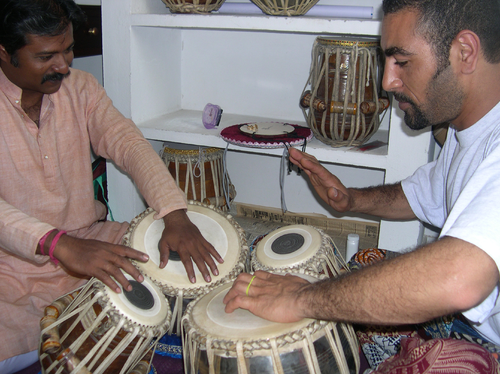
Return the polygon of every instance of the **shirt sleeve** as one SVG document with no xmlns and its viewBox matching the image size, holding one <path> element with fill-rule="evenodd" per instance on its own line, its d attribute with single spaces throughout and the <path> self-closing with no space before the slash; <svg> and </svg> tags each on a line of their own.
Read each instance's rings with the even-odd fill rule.
<svg viewBox="0 0 500 375">
<path fill-rule="evenodd" d="M 164 163 L 134 123 L 122 115 L 114 106 L 102 87 L 98 85 L 95 88 L 96 100 L 89 113 L 89 131 L 94 151 L 99 155 L 112 160 L 121 169 L 130 175 L 148 204 L 158 213 L 155 219 L 160 218 L 175 210 L 182 209 L 187 209 L 187 201 L 184 193 L 179 189 Z"/>
<path fill-rule="evenodd" d="M 35 254 L 39 241 L 42 236 L 54 228 L 51 224 L 44 223 L 33 217 L 29 216 L 0 198 L 0 246 L 7 251 L 26 259 L 39 263 L 43 263 L 48 261 L 48 257 Z"/>
<path fill-rule="evenodd" d="M 487 253 L 496 262 L 497 266 L 500 265 L 500 232 L 498 222 L 500 215 L 500 147 L 495 147 L 481 163 L 462 189 L 461 193 L 451 209 L 445 224 L 442 229 L 441 236 L 451 236 L 468 242 L 477 246 Z"/>
<path fill-rule="evenodd" d="M 446 164 L 450 156 L 452 156 L 453 143 L 448 140 L 441 151 L 437 159 L 417 169 L 414 174 L 401 182 L 403 190 L 412 210 L 419 220 L 432 225 L 438 228 L 442 228 L 447 218 L 447 206 L 442 203 L 446 201 Z M 453 131 L 454 130 L 448 130 L 448 139 Z"/>
</svg>

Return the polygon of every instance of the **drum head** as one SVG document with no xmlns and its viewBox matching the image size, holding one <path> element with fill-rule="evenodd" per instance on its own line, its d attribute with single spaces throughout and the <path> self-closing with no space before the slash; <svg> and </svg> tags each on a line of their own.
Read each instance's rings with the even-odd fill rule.
<svg viewBox="0 0 500 375">
<path fill-rule="evenodd" d="M 106 294 L 112 306 L 122 315 L 126 317 L 133 322 L 145 326 L 157 326 L 164 325 L 170 318 L 170 309 L 167 301 L 161 291 L 149 278 L 145 277 L 142 283 L 137 282 L 129 274 L 124 274 L 134 288 L 129 292 L 122 289 L 122 293 L 116 293 L 105 285 Z"/>
<path fill-rule="evenodd" d="M 256 316 L 247 310 L 242 309 L 238 309 L 229 314 L 224 311 L 225 305 L 222 301 L 232 285 L 232 283 L 226 283 L 191 303 L 193 304 L 191 317 L 193 325 L 199 334 L 223 340 L 234 341 L 239 341 L 266 340 L 270 338 L 278 337 L 301 329 L 312 323 L 313 319 L 304 319 L 295 323 L 277 323 L 266 320 Z M 311 281 L 317 281 L 317 279 L 311 278 Z M 304 274 L 300 277 L 307 277 Z"/>
<path fill-rule="evenodd" d="M 280 228 L 268 234 L 259 242 L 255 251 L 255 256 L 259 263 L 265 266 L 274 268 L 287 267 L 294 267 L 314 257 L 321 248 L 322 242 L 322 237 L 320 232 L 314 228 L 306 225 L 292 225 Z"/>
<path fill-rule="evenodd" d="M 159 269 L 160 257 L 158 246 L 164 227 L 164 220 L 154 220 L 155 211 L 151 210 L 144 217 L 131 225 L 132 232 L 129 246 L 149 255 L 150 260 L 144 264 L 137 261 L 136 265 L 152 279 L 161 284 L 166 284 L 177 289 L 188 288 L 198 285 L 206 285 L 202 275 L 197 266 L 193 263 L 196 279 L 196 284 L 191 283 L 187 276 L 186 270 L 180 259 L 171 257 L 164 269 Z M 238 229 L 223 215 L 207 206 L 198 204 L 189 204 L 187 214 L 189 218 L 198 228 L 205 239 L 212 244 L 224 260 L 223 264 L 217 264 L 219 276 L 211 276 L 213 282 L 220 280 L 228 275 L 238 262 L 242 246 Z"/>
</svg>

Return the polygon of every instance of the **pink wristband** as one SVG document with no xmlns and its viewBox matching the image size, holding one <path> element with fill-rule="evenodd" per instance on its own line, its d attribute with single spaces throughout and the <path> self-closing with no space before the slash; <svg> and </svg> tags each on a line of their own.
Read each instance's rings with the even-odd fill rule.
<svg viewBox="0 0 500 375">
<path fill-rule="evenodd" d="M 45 255 L 44 249 L 44 245 L 47 238 L 52 232 L 56 230 L 57 229 L 52 229 L 43 236 L 42 237 L 39 242 L 40 250 L 42 255 Z"/>
<path fill-rule="evenodd" d="M 62 235 L 67 233 L 66 231 L 62 230 L 55 235 L 51 243 L 51 245 L 49 251 L 49 256 L 55 265 L 57 265 L 59 262 L 53 255 L 54 250 L 56 245 L 58 241 Z"/>
</svg>

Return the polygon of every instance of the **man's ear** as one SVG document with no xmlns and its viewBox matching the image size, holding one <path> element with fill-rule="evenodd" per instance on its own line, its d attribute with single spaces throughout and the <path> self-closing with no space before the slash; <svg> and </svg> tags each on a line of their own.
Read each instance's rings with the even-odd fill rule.
<svg viewBox="0 0 500 375">
<path fill-rule="evenodd" d="M 474 72 L 481 55 L 481 46 L 479 37 L 473 32 L 469 30 L 462 30 L 457 35 L 453 41 L 451 50 L 460 65 L 461 72 L 464 74 L 470 74 Z"/>
<path fill-rule="evenodd" d="M 6 62 L 6 63 L 10 63 L 11 57 L 9 53 L 6 50 L 4 46 L 0 44 L 0 60 Z"/>
</svg>

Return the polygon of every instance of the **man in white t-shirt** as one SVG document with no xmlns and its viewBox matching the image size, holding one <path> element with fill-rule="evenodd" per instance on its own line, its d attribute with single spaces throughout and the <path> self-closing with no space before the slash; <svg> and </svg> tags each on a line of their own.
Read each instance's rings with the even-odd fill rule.
<svg viewBox="0 0 500 375">
<path fill-rule="evenodd" d="M 442 229 L 439 240 L 397 257 L 334 280 L 311 284 L 291 276 L 282 277 L 261 272 L 240 275 L 225 299 L 227 313 L 241 307 L 270 320 L 289 322 L 307 318 L 374 324 L 394 325 L 424 322 L 443 315 L 462 312 L 481 336 L 500 346 L 499 281 L 500 241 L 500 150 L 497 146 L 500 140 L 500 2 L 496 0 L 384 0 L 381 44 L 385 55 L 384 89 L 393 94 L 405 116 L 406 125 L 417 130 L 443 123 L 451 123 L 449 133 L 438 160 L 422 167 L 412 176 L 400 183 L 362 189 L 347 188 L 312 156 L 290 149 L 290 160 L 306 172 L 317 193 L 335 210 L 341 212 L 360 212 L 391 220 L 408 220 L 416 218 Z"/>
</svg>

